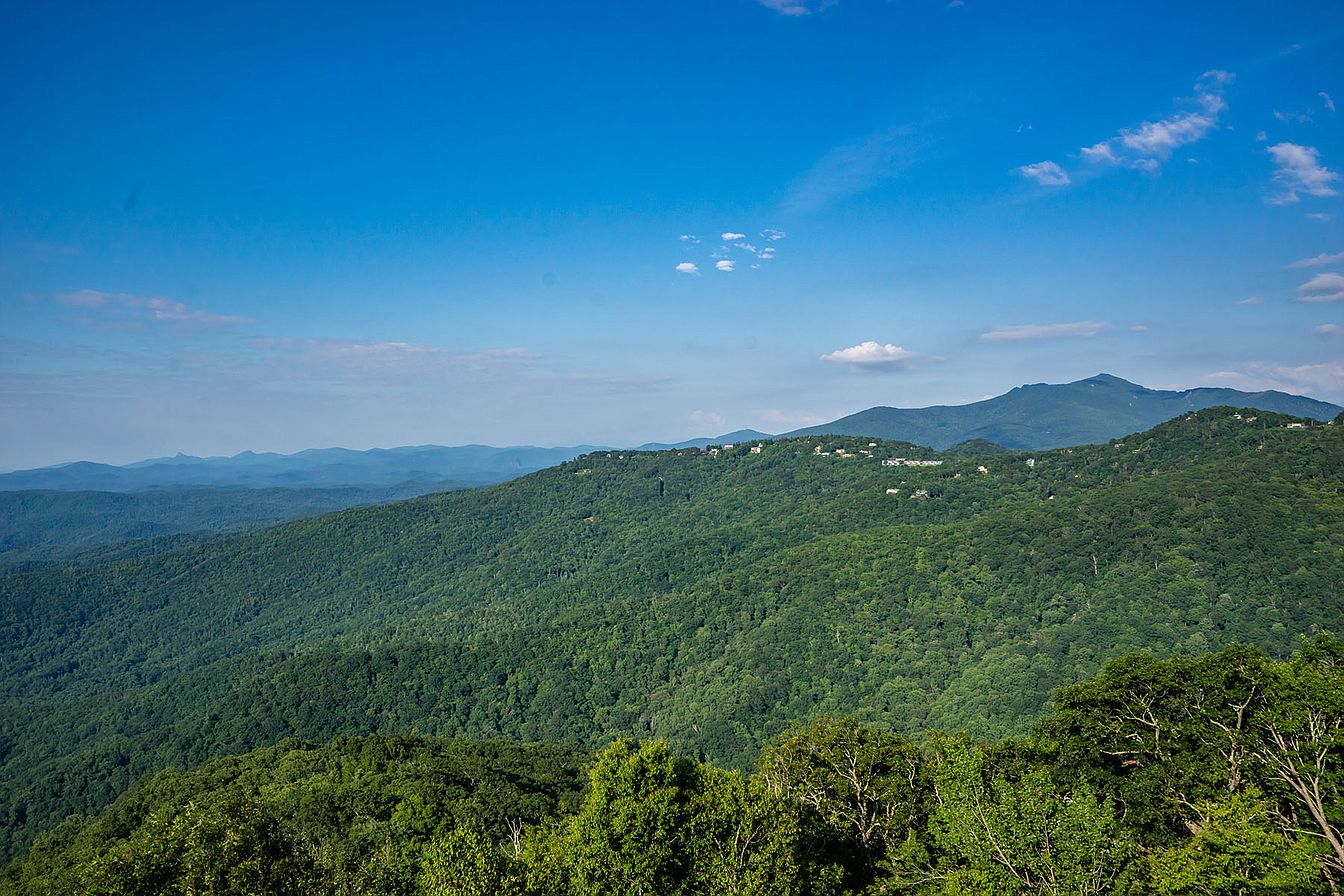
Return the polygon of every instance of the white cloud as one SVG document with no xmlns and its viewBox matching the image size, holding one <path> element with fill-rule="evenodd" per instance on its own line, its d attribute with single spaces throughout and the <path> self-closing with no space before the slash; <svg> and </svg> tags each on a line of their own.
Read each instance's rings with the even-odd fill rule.
<svg viewBox="0 0 1344 896">
<path fill-rule="evenodd" d="M 1149 327 L 1146 325 L 1139 324 L 1137 325 L 1133 325 L 1129 328 L 1130 332 L 1139 333 L 1143 333 L 1148 331 Z"/>
<path fill-rule="evenodd" d="M 688 234 L 683 234 L 678 237 L 680 241 L 689 243 L 691 245 L 697 245 L 701 242 L 699 238 L 694 235 Z"/>
<path fill-rule="evenodd" d="M 757 249 L 755 245 L 749 242 L 742 241 L 740 242 L 734 242 L 733 246 L 748 252 L 755 253 Z"/>
<path fill-rule="evenodd" d="M 758 253 L 758 257 L 765 260 L 773 259 L 775 257 L 776 251 L 774 247 L 766 247 Z"/>
<path fill-rule="evenodd" d="M 697 426 L 703 426 L 719 428 L 723 427 L 723 419 L 720 414 L 712 412 L 697 409 L 693 411 L 688 415 L 688 419 Z"/>
<path fill-rule="evenodd" d="M 1340 179 L 1340 175 L 1320 165 L 1318 149 L 1311 147 L 1285 142 L 1267 148 L 1277 168 L 1273 179 L 1281 186 L 1283 193 L 1268 200 L 1276 204 L 1294 203 L 1300 200 L 1299 193 L 1320 197 L 1333 196 L 1338 192 L 1330 185 Z"/>
<path fill-rule="evenodd" d="M 1057 162 L 1047 160 L 1036 163 L 1020 166 L 1012 170 L 1021 175 L 1033 180 L 1040 184 L 1050 186 L 1060 186 L 1069 184 L 1070 180 L 1067 174 Z"/>
<path fill-rule="evenodd" d="M 1323 106 L 1332 113 L 1336 113 L 1336 108 L 1333 99 L 1328 93 L 1322 91 L 1317 94 L 1322 100 Z"/>
<path fill-rule="evenodd" d="M 1251 361 L 1240 365 L 1236 370 L 1219 372 L 1207 375 L 1205 379 L 1229 383 L 1246 390 L 1276 389 L 1296 393 L 1312 394 L 1323 397 L 1339 398 L 1344 380 L 1344 363 L 1339 362 L 1293 365 L 1262 361 Z"/>
<path fill-rule="evenodd" d="M 730 231 L 726 231 L 721 234 L 721 239 L 725 242 L 732 242 L 732 241 L 745 239 L 745 234 Z"/>
<path fill-rule="evenodd" d="M 867 341 L 851 347 L 837 350 L 820 357 L 823 361 L 847 364 L 859 369 L 902 369 L 915 354 L 893 344 L 880 344 L 874 341 Z"/>
<path fill-rule="evenodd" d="M 1322 253 L 1314 257 L 1297 260 L 1286 266 L 1289 269 L 1321 266 L 1338 263 L 1344 261 L 1344 251 L 1331 254 Z"/>
<path fill-rule="evenodd" d="M 716 270 L 724 272 L 732 272 L 735 266 L 735 262 L 731 260 L 720 260 L 715 263 Z"/>
<path fill-rule="evenodd" d="M 1237 301 L 1236 304 L 1242 306 L 1255 306 L 1264 305 L 1266 302 L 1265 298 L 1261 296 L 1253 296 Z"/>
<path fill-rule="evenodd" d="M 1119 159 L 1116 155 L 1109 142 L 1103 141 L 1088 147 L 1080 148 L 1080 155 L 1087 161 L 1099 163 L 1118 163 Z"/>
<path fill-rule="evenodd" d="M 1298 287 L 1298 292 L 1304 294 L 1299 297 L 1299 301 L 1310 303 L 1326 303 L 1344 301 L 1344 274 L 1325 272 L 1316 275 Z"/>
<path fill-rule="evenodd" d="M 678 264 L 677 263 L 675 270 L 682 273 L 694 275 L 698 275 L 699 270 L 696 264 L 689 262 L 683 262 Z"/>
<path fill-rule="evenodd" d="M 1035 341 L 1057 338 L 1080 337 L 1093 337 L 1106 328 L 1107 323 L 1091 320 L 1052 324 L 1032 324 L 1001 326 L 982 334 L 979 339 L 984 342 L 1002 342 Z"/>
<path fill-rule="evenodd" d="M 757 0 L 761 5 L 782 15 L 789 16 L 802 16 L 821 11 L 835 4 L 839 0 Z"/>
<path fill-rule="evenodd" d="M 1333 215 L 1329 213 L 1317 212 L 1306 213 L 1306 217 L 1309 219 L 1325 222 L 1327 222 L 1333 219 Z"/>
<path fill-rule="evenodd" d="M 55 297 L 56 302 L 62 305 L 98 311 L 103 316 L 88 323 L 139 324 L 148 322 L 198 327 L 213 327 L 252 324 L 255 320 L 242 316 L 217 314 L 162 297 L 144 296 L 84 289 L 60 294 Z"/>
<path fill-rule="evenodd" d="M 760 236 L 769 241 L 777 241 L 786 238 L 787 234 L 781 230 L 773 228 L 766 228 L 760 232 Z"/>
<path fill-rule="evenodd" d="M 1177 148 L 1197 142 L 1207 136 L 1217 125 L 1220 114 L 1227 108 L 1222 92 L 1234 79 L 1232 73 L 1213 69 L 1203 74 L 1194 85 L 1194 96 L 1185 101 L 1196 107 L 1156 121 L 1147 121 L 1133 128 L 1122 129 L 1115 136 L 1080 149 L 1079 154 L 1086 161 L 1096 164 L 1122 165 L 1151 173 L 1158 170 Z"/>
<path fill-rule="evenodd" d="M 1314 328 L 1314 332 L 1319 335 L 1328 336 L 1344 336 L 1344 327 L 1334 323 L 1320 324 Z"/>
<path fill-rule="evenodd" d="M 1265 142 L 1268 140 L 1268 136 L 1265 131 L 1261 130 L 1255 135 L 1254 140 L 1258 142 Z"/>
</svg>

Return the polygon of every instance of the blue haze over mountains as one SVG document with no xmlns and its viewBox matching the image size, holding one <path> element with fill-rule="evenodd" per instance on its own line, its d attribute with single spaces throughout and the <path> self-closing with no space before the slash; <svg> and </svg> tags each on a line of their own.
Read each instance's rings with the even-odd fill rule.
<svg viewBox="0 0 1344 896">
<path fill-rule="evenodd" d="M 965 405 L 918 408 L 875 407 L 821 425 L 795 430 L 783 436 L 856 435 L 912 442 L 942 451 L 970 440 L 985 440 L 1010 449 L 1037 450 L 1100 442 L 1141 431 L 1186 412 L 1222 405 L 1263 410 L 1326 421 L 1344 411 L 1339 405 L 1277 391 L 1245 392 L 1233 389 L 1201 388 L 1178 391 L 1150 389 L 1107 374 L 1065 384 L 1022 385 L 1003 395 Z M 0 474 L 0 491 L 35 489 L 120 492 L 140 490 L 209 487 L 240 488 L 401 488 L 407 494 L 494 484 L 563 462 L 593 450 L 613 450 L 609 446 L 513 447 L 427 445 L 362 451 L 339 448 L 311 449 L 290 455 L 246 452 L 230 457 L 203 458 L 180 455 L 118 466 L 85 462 Z M 633 450 L 668 450 L 778 437 L 753 430 L 739 431 L 675 443 L 646 443 Z"/>
</svg>

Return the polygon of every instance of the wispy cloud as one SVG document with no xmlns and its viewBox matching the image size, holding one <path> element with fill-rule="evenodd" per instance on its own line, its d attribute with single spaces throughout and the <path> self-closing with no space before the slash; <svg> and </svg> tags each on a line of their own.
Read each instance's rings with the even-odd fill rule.
<svg viewBox="0 0 1344 896">
<path fill-rule="evenodd" d="M 1195 83 L 1194 96 L 1183 101 L 1194 108 L 1154 121 L 1146 121 L 1133 128 L 1122 129 L 1114 136 L 1080 149 L 1079 155 L 1085 161 L 1097 164 L 1121 166 L 1155 173 L 1177 148 L 1202 140 L 1217 126 L 1220 114 L 1227 108 L 1223 95 L 1226 88 L 1235 78 L 1230 72 L 1211 70 L 1203 74 Z"/>
<path fill-rule="evenodd" d="M 784 231 L 774 228 L 766 228 L 760 231 L 760 236 L 768 241 L 776 241 L 784 239 L 787 235 Z"/>
<path fill-rule="evenodd" d="M 775 409 L 759 409 L 751 412 L 751 416 L 764 425 L 775 431 L 784 429 L 799 428 L 823 423 L 838 415 L 831 415 Z"/>
<path fill-rule="evenodd" d="M 741 240 L 745 239 L 745 234 L 731 231 L 726 231 L 721 234 L 721 239 L 725 242 L 731 242 L 737 240 Z"/>
<path fill-rule="evenodd" d="M 1344 274 L 1325 272 L 1316 275 L 1298 287 L 1299 301 L 1309 303 L 1328 303 L 1344 301 Z"/>
<path fill-rule="evenodd" d="M 1344 363 L 1336 362 L 1313 363 L 1297 365 L 1258 360 L 1239 364 L 1236 369 L 1218 371 L 1207 375 L 1204 379 L 1249 390 L 1274 389 L 1296 393 L 1301 393 L 1339 398 L 1344 387 Z"/>
<path fill-rule="evenodd" d="M 1050 324 L 1031 324 L 1000 326 L 980 335 L 979 340 L 985 342 L 1006 342 L 1037 341 L 1060 338 L 1081 337 L 1092 337 L 1103 331 L 1108 325 L 1104 322 L 1085 320 L 1073 322 Z"/>
<path fill-rule="evenodd" d="M 1240 306 L 1257 306 L 1266 304 L 1266 299 L 1261 296 L 1251 296 L 1234 303 Z"/>
<path fill-rule="evenodd" d="M 807 214 L 863 193 L 910 166 L 923 142 L 912 127 L 903 125 L 883 129 L 854 142 L 832 148 L 790 186 L 782 204 L 784 212 L 794 214 Z"/>
<path fill-rule="evenodd" d="M 1322 91 L 1318 93 L 1323 105 L 1332 114 L 1336 112 L 1335 104 L 1329 93 Z"/>
<path fill-rule="evenodd" d="M 1288 123 L 1310 124 L 1313 120 L 1311 113 L 1306 111 L 1300 112 L 1284 112 L 1276 109 L 1273 113 L 1274 118 L 1279 122 Z"/>
<path fill-rule="evenodd" d="M 688 419 L 694 424 L 698 426 L 712 427 L 718 429 L 723 426 L 723 417 L 718 413 L 698 409 L 693 411 L 688 415 Z"/>
<path fill-rule="evenodd" d="M 1332 323 L 1327 323 L 1315 326 L 1314 331 L 1317 335 L 1333 337 L 1344 337 L 1344 326 Z"/>
<path fill-rule="evenodd" d="M 735 267 L 735 261 L 724 259 L 716 262 L 715 265 L 716 270 L 723 272 L 732 272 Z"/>
<path fill-rule="evenodd" d="M 122 325 L 165 324 L 204 328 L 243 325 L 255 323 L 253 319 L 243 316 L 218 314 L 163 297 L 145 296 L 83 289 L 56 295 L 55 301 L 63 306 L 84 309 L 99 316 L 82 319 L 84 323 Z"/>
<path fill-rule="evenodd" d="M 1322 166 L 1319 159 L 1319 151 L 1313 147 L 1284 142 L 1267 148 L 1275 163 L 1274 179 L 1283 192 L 1267 200 L 1275 204 L 1286 204 L 1299 202 L 1300 193 L 1320 197 L 1334 196 L 1338 193 L 1331 185 L 1340 179 L 1340 175 Z"/>
<path fill-rule="evenodd" d="M 360 384 L 385 383 L 411 384 L 419 382 L 453 380 L 488 381 L 497 379 L 506 372 L 528 366 L 542 357 L 538 353 L 522 348 L 456 350 L 420 343 L 393 341 L 372 342 L 347 339 L 282 338 L 253 340 L 250 344 L 265 366 L 277 373 L 277 378 Z"/>
<path fill-rule="evenodd" d="M 1289 269 L 1321 266 L 1344 262 L 1344 251 L 1335 253 L 1322 253 L 1314 257 L 1301 259 L 1293 262 L 1286 266 Z"/>
<path fill-rule="evenodd" d="M 840 0 L 757 0 L 761 5 L 782 15 L 792 17 L 809 15 L 815 12 L 819 12 L 836 4 Z"/>
<path fill-rule="evenodd" d="M 1327 222 L 1333 219 L 1333 215 L 1329 213 L 1319 212 L 1314 212 L 1305 214 L 1308 219 L 1324 222 Z"/>
<path fill-rule="evenodd" d="M 916 354 L 893 344 L 880 344 L 875 341 L 867 341 L 857 345 L 835 351 L 820 357 L 821 361 L 846 364 L 856 369 L 873 370 L 900 370 L 906 368 L 910 359 Z"/>
<path fill-rule="evenodd" d="M 1059 164 L 1053 161 L 1046 160 L 1036 163 L 1020 166 L 1014 169 L 1015 172 L 1040 184 L 1048 186 L 1061 186 L 1070 184 L 1070 177 Z"/>
<path fill-rule="evenodd" d="M 689 262 L 681 262 L 676 265 L 675 270 L 681 273 L 693 275 L 698 275 L 699 271 L 698 267 L 695 263 Z"/>
</svg>

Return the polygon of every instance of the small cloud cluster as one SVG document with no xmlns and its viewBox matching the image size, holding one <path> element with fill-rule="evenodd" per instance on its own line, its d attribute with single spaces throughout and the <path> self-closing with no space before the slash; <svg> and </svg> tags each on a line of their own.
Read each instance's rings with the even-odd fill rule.
<svg viewBox="0 0 1344 896">
<path fill-rule="evenodd" d="M 1298 202 L 1302 193 L 1312 196 L 1325 197 L 1337 195 L 1337 190 L 1331 185 L 1340 180 L 1339 174 L 1324 167 L 1320 162 L 1319 151 L 1313 147 L 1285 142 L 1268 147 L 1267 151 L 1271 156 L 1276 167 L 1273 177 L 1282 191 L 1268 200 L 1275 204 L 1289 204 Z"/>
<path fill-rule="evenodd" d="M 84 289 L 56 295 L 57 304 L 98 313 L 99 317 L 85 319 L 84 323 L 120 325 L 164 324 L 195 327 L 215 327 L 252 324 L 255 320 L 242 316 L 217 314 L 164 297 L 144 296 Z"/>
<path fill-rule="evenodd" d="M 1080 149 L 1078 155 L 1084 162 L 1102 166 L 1131 168 L 1151 173 L 1156 172 L 1175 150 L 1203 139 L 1217 126 L 1220 114 L 1228 107 L 1222 93 L 1235 78 L 1230 72 L 1211 70 L 1203 74 L 1194 84 L 1194 96 L 1184 102 L 1194 107 L 1155 121 L 1146 121 L 1136 127 L 1120 130 L 1116 135 Z M 1066 186 L 1072 182 L 1068 172 L 1057 162 L 1045 160 L 1013 169 L 1014 173 L 1046 186 Z"/>
<path fill-rule="evenodd" d="M 720 234 L 720 243 L 709 252 L 709 260 L 714 261 L 714 270 L 728 274 L 739 269 L 742 255 L 746 255 L 752 269 L 759 269 L 760 263 L 776 258 L 777 250 L 774 245 L 759 246 L 749 241 L 746 233 L 733 230 L 723 230 Z M 759 232 L 759 240 L 772 244 L 787 237 L 784 231 L 774 228 L 765 228 Z M 674 267 L 677 272 L 697 276 L 701 273 L 697 263 L 683 260 Z M 689 246 L 700 245 L 700 239 L 690 234 L 682 234 L 678 240 Z"/>
<path fill-rule="evenodd" d="M 1344 337 L 1344 327 L 1333 323 L 1328 323 L 1315 326 L 1314 331 L 1317 335 L 1335 337 Z"/>
<path fill-rule="evenodd" d="M 1060 338 L 1081 337 L 1093 337 L 1107 328 L 1107 323 L 1091 320 L 1051 324 L 1028 324 L 1000 326 L 980 335 L 979 340 L 983 342 L 1012 342 L 1037 341 Z"/>
<path fill-rule="evenodd" d="M 855 369 L 868 370 L 901 370 L 908 366 L 908 362 L 916 354 L 892 343 L 880 344 L 875 341 L 866 341 L 855 345 L 820 356 L 820 360 L 828 362 L 846 364 Z"/>
<path fill-rule="evenodd" d="M 1157 170 L 1171 155 L 1175 149 L 1201 140 L 1217 126 L 1219 115 L 1228 107 L 1223 96 L 1224 89 L 1235 79 L 1230 72 L 1213 70 L 1203 74 L 1196 82 L 1191 102 L 1195 108 L 1152 122 L 1144 122 L 1135 128 L 1123 129 L 1115 136 L 1080 150 L 1081 157 L 1091 162 L 1122 165 L 1149 172 Z"/>
<path fill-rule="evenodd" d="M 1332 303 L 1344 301 L 1344 274 L 1332 271 L 1323 271 L 1314 274 L 1296 288 L 1296 301 L 1301 303 L 1316 304 Z M 1344 262 L 1344 252 L 1327 253 L 1323 252 L 1314 256 L 1304 257 L 1284 265 L 1285 270 L 1297 270 L 1324 267 Z M 1257 295 L 1237 301 L 1237 305 L 1245 306 L 1266 304 L 1266 299 Z"/>
</svg>

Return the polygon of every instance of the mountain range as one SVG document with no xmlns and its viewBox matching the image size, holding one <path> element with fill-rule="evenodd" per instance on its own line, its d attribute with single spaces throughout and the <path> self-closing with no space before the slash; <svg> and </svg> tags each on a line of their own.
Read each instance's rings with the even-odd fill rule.
<svg viewBox="0 0 1344 896">
<path fill-rule="evenodd" d="M 628 450 L 669 450 L 783 437 L 846 435 L 898 440 L 942 450 L 966 441 L 991 442 L 1009 449 L 1034 450 L 1100 442 L 1152 427 L 1179 414 L 1219 405 L 1251 408 L 1324 421 L 1344 411 L 1339 405 L 1277 391 L 1249 393 L 1231 389 L 1199 388 L 1180 391 L 1148 389 L 1107 373 L 1071 383 L 1023 385 L 997 397 L 963 405 L 914 408 L 873 407 L 831 422 L 775 436 L 749 429 L 673 443 L 649 442 Z M 425 445 L 360 451 L 339 448 L 311 449 L 288 455 L 246 452 L 230 457 L 203 458 L 184 455 L 147 460 L 122 466 L 85 462 L 0 474 L 0 491 L 39 489 L 115 492 L 204 486 L 238 488 L 398 488 L 416 494 L 493 484 L 560 463 L 592 450 L 615 450 L 609 446 L 515 447 Z"/>
<path fill-rule="evenodd" d="M 144 558 L 0 577 L 0 858 L 25 849 L 35 835 L 71 814 L 97 812 L 145 774 L 301 737 L 316 741 L 357 733 L 520 738 L 597 745 L 619 736 L 662 738 L 687 754 L 742 768 L 793 720 L 845 714 L 911 734 L 931 728 L 993 738 L 1021 733 L 1047 708 L 1053 687 L 1092 676 L 1108 658 L 1139 648 L 1164 656 L 1246 642 L 1277 656 L 1292 652 L 1298 633 L 1342 630 L 1344 427 L 1250 409 L 1213 408 L 1105 443 L 1039 452 L 939 453 L 908 443 L 861 437 L 791 438 L 715 451 L 593 452 L 503 484 L 336 512 Z"/>
<path fill-rule="evenodd" d="M 963 405 L 914 408 L 874 407 L 825 424 L 792 431 L 789 436 L 832 434 L 899 439 L 942 450 L 969 440 L 984 440 L 1010 449 L 1037 450 L 1102 442 L 1151 427 L 1181 414 L 1221 405 L 1256 409 L 1327 421 L 1344 410 L 1338 405 L 1277 391 L 1246 392 L 1223 388 L 1199 388 L 1177 391 L 1151 389 L 1108 374 L 1103 374 L 1066 384 L 1035 384 L 1019 386 L 1000 396 Z"/>
</svg>

